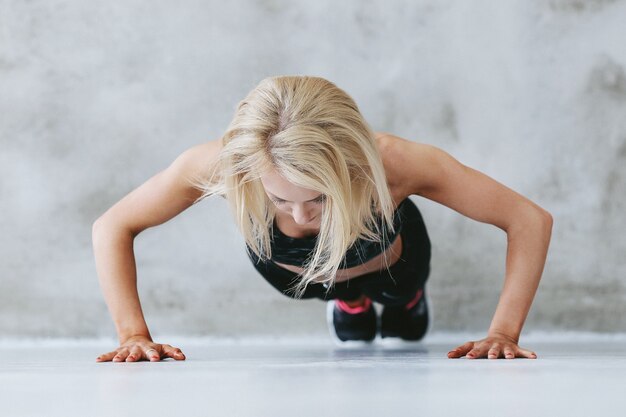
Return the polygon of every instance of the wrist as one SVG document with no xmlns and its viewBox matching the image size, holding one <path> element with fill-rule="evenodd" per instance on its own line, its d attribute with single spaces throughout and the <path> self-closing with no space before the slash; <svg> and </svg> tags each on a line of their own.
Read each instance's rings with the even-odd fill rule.
<svg viewBox="0 0 626 417">
<path fill-rule="evenodd" d="M 506 331 L 499 329 L 489 329 L 487 336 L 490 337 L 504 338 L 505 339 L 515 343 L 516 344 L 518 344 L 519 338 L 519 333 L 514 333 Z"/>
<path fill-rule="evenodd" d="M 134 319 L 116 323 L 116 328 L 119 341 L 122 343 L 134 337 L 143 337 L 151 339 L 150 332 L 145 322 L 142 317 L 140 318 Z"/>
<path fill-rule="evenodd" d="M 132 340 L 139 339 L 143 339 L 148 340 L 151 342 L 153 342 L 151 335 L 149 333 L 138 333 L 123 335 L 119 335 L 119 337 L 118 337 L 120 345 L 122 345 Z"/>
</svg>

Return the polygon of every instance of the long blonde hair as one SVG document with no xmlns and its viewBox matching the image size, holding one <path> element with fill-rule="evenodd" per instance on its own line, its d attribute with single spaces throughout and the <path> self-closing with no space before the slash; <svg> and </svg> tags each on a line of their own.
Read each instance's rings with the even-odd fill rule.
<svg viewBox="0 0 626 417">
<path fill-rule="evenodd" d="M 294 298 L 301 298 L 308 284 L 315 282 L 326 283 L 327 293 L 333 288 L 337 271 L 341 266 L 346 252 L 358 238 L 379 242 L 384 246 L 386 241 L 385 231 L 377 217 L 381 216 L 391 233 L 395 233 L 393 222 L 394 205 L 387 183 L 381 157 L 372 131 L 363 118 L 355 102 L 348 94 L 326 79 L 309 76 L 278 76 L 264 79 L 238 105 L 234 117 L 222 138 L 223 147 L 210 177 L 195 184 L 203 191 L 200 200 L 215 193 L 226 198 L 247 245 L 263 262 L 271 259 L 270 234 L 276 210 L 265 191 L 259 177 L 271 168 L 295 185 L 320 192 L 325 196 L 322 210 L 321 225 L 313 254 L 302 266 L 305 270 L 298 275 L 299 281 L 292 289 Z"/>
</svg>

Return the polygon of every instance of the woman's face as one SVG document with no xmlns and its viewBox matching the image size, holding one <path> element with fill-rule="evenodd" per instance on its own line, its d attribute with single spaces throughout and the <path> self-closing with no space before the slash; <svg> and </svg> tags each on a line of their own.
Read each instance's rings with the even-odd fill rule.
<svg viewBox="0 0 626 417">
<path fill-rule="evenodd" d="M 275 205 L 277 210 L 290 215 L 298 225 L 306 226 L 316 226 L 320 225 L 324 194 L 316 191 L 300 187 L 288 181 L 274 170 L 270 170 L 260 177 L 266 193 L 270 199 Z"/>
</svg>

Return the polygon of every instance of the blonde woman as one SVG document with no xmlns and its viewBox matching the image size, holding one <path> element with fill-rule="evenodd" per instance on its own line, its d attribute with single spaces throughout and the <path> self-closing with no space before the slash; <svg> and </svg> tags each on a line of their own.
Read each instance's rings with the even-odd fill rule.
<svg viewBox="0 0 626 417">
<path fill-rule="evenodd" d="M 226 199 L 246 243 L 246 250 L 256 270 L 277 290 L 292 298 L 316 298 L 327 301 L 327 316 L 331 335 L 340 343 L 370 343 L 379 333 L 382 338 L 415 341 L 423 338 L 430 321 L 425 286 L 430 270 L 430 242 L 422 216 L 408 196 L 415 195 L 434 200 L 470 218 L 495 225 L 507 233 L 508 246 L 505 283 L 486 338 L 465 343 L 448 353 L 449 358 L 494 358 L 536 357 L 534 352 L 518 347 L 518 340 L 542 274 L 551 235 L 552 217 L 546 210 L 480 172 L 463 165 L 441 149 L 383 133 L 372 132 L 353 101 L 344 91 L 321 77 L 285 76 L 264 79 L 240 104 L 223 138 L 195 146 L 180 155 L 172 164 L 115 204 L 93 224 L 93 244 L 100 284 L 117 329 L 120 347 L 98 357 L 97 361 L 182 360 L 186 357 L 180 349 L 153 341 L 143 316 L 137 291 L 133 241 L 141 231 L 167 221 L 202 199 L 215 194 Z M 382 314 L 378 319 L 373 302 L 382 304 Z"/>
</svg>

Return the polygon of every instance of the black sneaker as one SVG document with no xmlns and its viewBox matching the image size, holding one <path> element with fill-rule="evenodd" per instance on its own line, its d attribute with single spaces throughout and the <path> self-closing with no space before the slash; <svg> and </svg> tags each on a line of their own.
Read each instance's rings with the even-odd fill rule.
<svg viewBox="0 0 626 417">
<path fill-rule="evenodd" d="M 384 306 L 381 316 L 381 338 L 400 338 L 407 341 L 418 341 L 422 339 L 428 330 L 429 322 L 429 310 L 425 292 L 423 289 L 418 291 L 414 300 L 405 306 Z"/>
<path fill-rule="evenodd" d="M 355 345 L 356 346 L 370 343 L 375 339 L 377 331 L 377 317 L 375 309 L 372 302 L 368 299 L 368 307 L 366 311 L 355 313 L 349 313 L 343 310 L 337 305 L 336 300 L 331 300 L 327 302 L 327 322 L 330 335 L 338 345 L 343 346 Z"/>
</svg>

